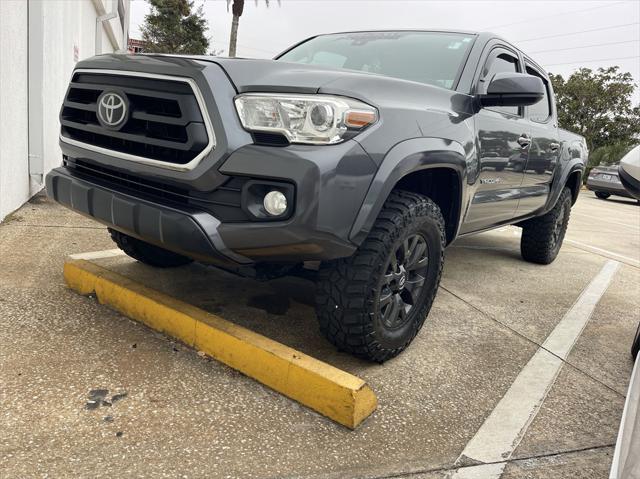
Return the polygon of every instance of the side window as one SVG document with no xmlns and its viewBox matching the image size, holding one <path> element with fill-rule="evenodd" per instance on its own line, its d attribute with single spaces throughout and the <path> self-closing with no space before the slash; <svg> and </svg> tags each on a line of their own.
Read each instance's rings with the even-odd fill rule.
<svg viewBox="0 0 640 479">
<path fill-rule="evenodd" d="M 537 122 L 546 122 L 551 114 L 550 102 L 549 87 L 547 80 L 535 70 L 527 65 L 526 73 L 541 78 L 545 86 L 545 93 L 544 98 L 537 103 L 528 107 L 528 115 L 531 120 Z"/>
<path fill-rule="evenodd" d="M 507 72 L 518 72 L 518 59 L 506 53 L 501 53 L 490 61 L 490 63 L 485 67 L 487 72 L 484 78 L 484 89 L 483 93 L 486 93 L 486 89 L 496 73 Z M 492 107 L 488 109 L 514 115 L 519 115 L 519 107 Z"/>
</svg>

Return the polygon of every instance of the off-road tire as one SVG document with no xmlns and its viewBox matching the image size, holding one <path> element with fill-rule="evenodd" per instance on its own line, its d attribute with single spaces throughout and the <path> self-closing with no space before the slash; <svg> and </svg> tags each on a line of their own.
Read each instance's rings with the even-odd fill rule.
<svg viewBox="0 0 640 479">
<path fill-rule="evenodd" d="M 109 232 L 112 239 L 123 252 L 142 263 L 155 267 L 164 268 L 170 268 L 185 265 L 193 261 L 192 259 L 150 244 L 109 228 Z"/>
<path fill-rule="evenodd" d="M 318 272 L 316 292 L 316 308 L 320 329 L 324 336 L 340 350 L 365 359 L 381 363 L 396 356 L 408 346 L 421 328 L 432 305 L 439 284 L 444 262 L 445 234 L 445 224 L 439 207 L 427 197 L 410 192 L 394 191 L 386 201 L 369 235 L 351 257 L 322 263 Z M 424 279 L 416 301 L 404 315 L 406 323 L 395 329 L 390 329 L 383 323 L 379 300 L 392 255 L 410 238 L 420 237 L 426 245 Z"/>
<path fill-rule="evenodd" d="M 595 195 L 597 198 L 605 200 L 608 199 L 611 195 L 608 193 L 597 191 L 596 190 Z"/>
<path fill-rule="evenodd" d="M 549 264 L 555 260 L 561 247 L 566 231 L 570 215 L 571 203 L 572 198 L 570 189 L 565 187 L 559 197 L 554 208 L 544 215 L 539 217 L 528 220 L 522 223 L 521 252 L 522 257 L 527 261 L 540 264 Z"/>
</svg>

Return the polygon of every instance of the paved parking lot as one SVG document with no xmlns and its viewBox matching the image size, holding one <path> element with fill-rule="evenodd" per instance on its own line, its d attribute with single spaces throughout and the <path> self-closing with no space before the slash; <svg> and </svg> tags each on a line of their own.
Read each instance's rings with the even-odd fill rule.
<svg viewBox="0 0 640 479">
<path fill-rule="evenodd" d="M 607 265 L 617 265 L 589 321 L 551 382 L 540 408 L 532 413 L 495 478 L 607 477 L 631 368 L 629 349 L 640 315 L 640 207 L 628 199 L 599 200 L 584 191 L 572 213 L 567 239 L 557 260 L 548 267 L 524 263 L 519 256 L 519 228 L 509 227 L 460 240 L 447 250 L 444 276 L 434 307 L 421 333 L 405 353 L 384 365 L 370 364 L 337 352 L 318 334 L 312 304 L 312 283 L 294 277 L 262 284 L 198 265 L 157 272 L 124 257 L 101 260 L 101 264 L 364 378 L 378 395 L 379 409 L 355 432 L 344 428 L 240 374 L 65 288 L 61 267 L 67 254 L 114 248 L 104 228 L 38 197 L 0 225 L 0 467 L 3 477 L 359 477 L 443 478 L 455 475 L 456 465 L 472 465 L 460 456 L 477 441 L 484 423 L 505 401 L 542 344 Z"/>
</svg>

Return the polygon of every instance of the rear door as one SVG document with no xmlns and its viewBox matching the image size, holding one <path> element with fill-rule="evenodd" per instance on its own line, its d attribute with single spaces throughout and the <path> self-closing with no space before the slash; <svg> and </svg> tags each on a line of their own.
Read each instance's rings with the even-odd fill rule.
<svg viewBox="0 0 640 479">
<path fill-rule="evenodd" d="M 465 233 L 484 229 L 509 220 L 515 216 L 530 143 L 529 122 L 524 116 L 524 109 L 520 107 L 488 107 L 480 110 L 476 116 L 476 126 L 479 156 L 479 176 L 475 184 L 476 188 L 460 233 Z M 523 72 L 518 53 L 504 46 L 497 46 L 492 49 L 486 57 L 475 88 L 476 93 L 486 93 L 488 85 L 497 72 Z"/>
<path fill-rule="evenodd" d="M 526 107 L 525 112 L 531 134 L 531 141 L 521 189 L 521 197 L 518 207 L 517 216 L 524 216 L 531 213 L 544 206 L 548 197 L 553 176 L 558 164 L 560 150 L 559 135 L 555 117 L 552 91 L 548 77 L 540 69 L 527 62 L 526 67 L 526 73 L 539 77 L 545 85 L 545 97 L 536 104 Z"/>
</svg>

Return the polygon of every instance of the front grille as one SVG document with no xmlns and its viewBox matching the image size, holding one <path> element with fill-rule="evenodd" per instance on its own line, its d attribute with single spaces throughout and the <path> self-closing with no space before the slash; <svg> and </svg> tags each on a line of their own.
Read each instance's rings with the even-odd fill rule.
<svg viewBox="0 0 640 479">
<path fill-rule="evenodd" d="M 198 157 L 212 144 L 203 114 L 191 85 L 185 81 L 142 77 L 105 73 L 75 72 L 67 92 L 60 116 L 62 137 L 92 147 L 109 150 L 117 156 L 122 153 L 124 158 L 159 161 L 174 165 L 186 165 Z M 129 118 L 119 130 L 104 128 L 98 119 L 98 98 L 105 90 L 113 90 L 126 97 L 129 104 Z"/>
<path fill-rule="evenodd" d="M 127 193 L 153 201 L 160 201 L 164 204 L 170 204 L 195 207 L 209 212 L 221 222 L 236 222 L 251 221 L 252 219 L 241 207 L 242 186 L 251 178 L 243 177 L 230 177 L 220 186 L 210 192 L 191 191 L 185 188 L 177 187 L 163 183 L 159 183 L 79 159 L 65 158 L 65 165 L 73 171 L 78 176 L 118 190 Z"/>
</svg>

